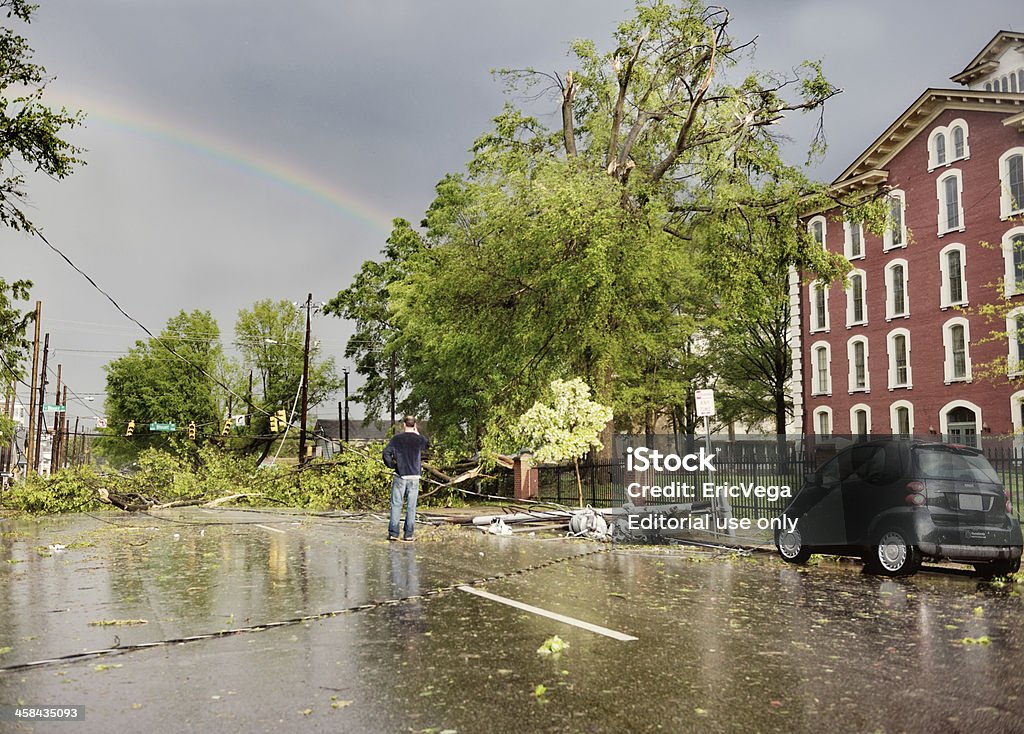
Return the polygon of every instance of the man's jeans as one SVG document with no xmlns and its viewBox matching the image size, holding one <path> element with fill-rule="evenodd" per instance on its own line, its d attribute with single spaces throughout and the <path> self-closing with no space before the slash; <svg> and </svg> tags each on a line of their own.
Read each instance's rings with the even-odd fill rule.
<svg viewBox="0 0 1024 734">
<path fill-rule="evenodd" d="M 390 504 L 389 537 L 398 538 L 403 500 L 407 502 L 404 527 L 404 538 L 409 539 L 413 537 L 417 501 L 420 477 L 408 478 L 395 476 L 392 483 Z"/>
</svg>

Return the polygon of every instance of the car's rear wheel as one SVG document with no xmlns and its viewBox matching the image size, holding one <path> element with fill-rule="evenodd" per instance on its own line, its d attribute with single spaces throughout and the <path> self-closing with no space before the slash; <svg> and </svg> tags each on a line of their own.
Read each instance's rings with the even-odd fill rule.
<svg viewBox="0 0 1024 734">
<path fill-rule="evenodd" d="M 922 555 L 919 549 L 909 541 L 904 531 L 897 529 L 891 529 L 882 533 L 873 549 L 869 566 L 872 570 L 887 576 L 903 576 L 915 574 L 920 567 L 922 559 Z"/>
<path fill-rule="evenodd" d="M 1017 572 L 1020 568 L 1021 561 L 1018 557 L 1017 559 L 1005 559 L 993 561 L 985 563 L 978 563 L 974 564 L 976 571 L 985 578 L 991 578 L 1011 575 Z"/>
<path fill-rule="evenodd" d="M 812 553 L 812 549 L 804 545 L 799 530 L 794 529 L 787 531 L 777 531 L 775 538 L 776 547 L 783 560 L 790 563 L 799 564 L 805 563 L 809 558 Z"/>
</svg>

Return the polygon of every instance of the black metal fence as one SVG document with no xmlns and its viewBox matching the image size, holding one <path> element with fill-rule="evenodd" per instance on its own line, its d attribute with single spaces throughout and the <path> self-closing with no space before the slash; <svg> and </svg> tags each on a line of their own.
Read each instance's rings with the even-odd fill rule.
<svg viewBox="0 0 1024 734">
<path fill-rule="evenodd" d="M 627 472 L 624 460 L 603 463 L 581 462 L 578 475 L 582 486 L 582 504 L 597 507 L 619 506 L 626 502 L 626 485 L 641 478 L 646 483 L 660 486 L 689 484 L 694 490 L 689 501 L 701 501 L 705 485 L 713 493 L 714 487 L 722 485 L 734 488 L 730 502 L 736 517 L 765 517 L 780 513 L 789 499 L 781 489 L 788 487 L 793 496 L 802 487 L 806 474 L 812 472 L 831 457 L 846 441 L 833 442 L 795 439 L 754 441 L 746 440 L 730 441 L 713 439 L 712 446 L 716 455 L 714 472 L 648 472 L 640 477 Z M 999 475 L 1010 495 L 1015 515 L 1024 520 L 1024 441 L 1019 437 L 985 437 L 980 447 Z M 572 506 L 580 504 L 581 494 L 574 465 L 539 467 L 539 499 Z M 645 504 L 677 504 L 684 500 L 676 498 L 648 499 Z"/>
</svg>

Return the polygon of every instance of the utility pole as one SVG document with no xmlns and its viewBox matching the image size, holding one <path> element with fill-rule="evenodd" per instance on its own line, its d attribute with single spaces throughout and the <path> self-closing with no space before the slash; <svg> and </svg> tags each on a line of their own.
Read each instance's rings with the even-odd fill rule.
<svg viewBox="0 0 1024 734">
<path fill-rule="evenodd" d="M 45 402 L 45 388 L 48 383 L 47 372 L 49 333 L 45 333 L 44 343 L 39 380 L 39 391 L 36 429 L 33 457 L 34 463 L 33 470 L 38 472 L 38 469 L 41 463 L 41 440 L 44 429 L 44 413 L 43 406 Z"/>
<path fill-rule="evenodd" d="M 28 422 L 25 446 L 26 462 L 26 476 L 33 471 L 34 461 L 34 452 L 35 432 L 37 376 L 38 372 L 39 348 L 42 302 L 37 300 L 36 305 L 34 323 L 35 321 L 33 348 L 32 368 Z"/>
<path fill-rule="evenodd" d="M 51 441 L 51 475 L 54 473 L 58 465 L 61 423 L 60 422 L 60 412 L 58 411 L 53 413 L 53 437 Z M 62 364 L 58 364 L 57 369 L 57 379 L 54 403 L 59 406 L 61 401 L 62 373 Z"/>
<path fill-rule="evenodd" d="M 344 429 L 343 433 L 346 444 L 350 441 L 349 404 L 349 371 L 347 368 L 343 370 L 344 374 Z"/>
<path fill-rule="evenodd" d="M 306 462 L 306 429 L 308 405 L 308 378 L 310 345 L 312 294 L 309 293 L 306 304 L 306 319 L 303 361 L 301 408 L 299 432 L 299 466 Z"/>
</svg>

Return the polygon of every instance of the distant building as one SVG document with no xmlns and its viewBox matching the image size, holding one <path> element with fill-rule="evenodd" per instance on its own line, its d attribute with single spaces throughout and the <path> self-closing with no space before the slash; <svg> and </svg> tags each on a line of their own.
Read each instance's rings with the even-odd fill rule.
<svg viewBox="0 0 1024 734">
<path fill-rule="evenodd" d="M 316 439 L 317 455 L 326 458 L 332 456 L 338 451 L 343 427 L 338 419 L 322 419 L 318 418 L 314 427 L 314 432 Z M 386 421 L 371 421 L 367 425 L 363 425 L 363 419 L 350 419 L 349 426 L 349 441 L 352 445 L 361 446 L 373 442 L 383 442 L 389 439 L 388 431 L 389 427 Z"/>
<path fill-rule="evenodd" d="M 1008 379 L 981 379 L 981 367 L 1005 359 L 1010 376 L 1024 374 L 1024 34 L 1001 30 L 963 70 L 951 78 L 960 88 L 928 89 L 832 183 L 836 192 L 848 196 L 882 190 L 891 217 L 881 237 L 831 211 L 809 218 L 804 224 L 822 247 L 844 254 L 852 264 L 848 287 L 794 281 L 792 314 L 800 336 L 794 355 L 795 404 L 804 432 L 819 434 L 934 434 L 969 443 L 982 433 L 1007 434 L 1024 428 L 1024 390 Z M 998 302 L 998 289 L 1021 306 L 995 324 L 978 313 L 978 306 Z M 1008 333 L 1008 338 L 988 338 L 996 329 Z"/>
</svg>

